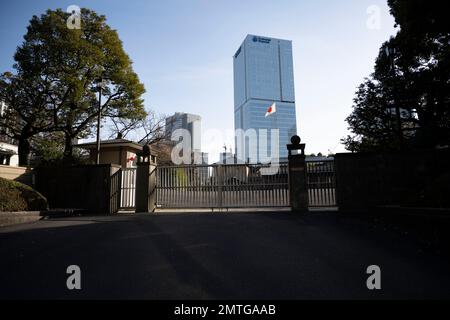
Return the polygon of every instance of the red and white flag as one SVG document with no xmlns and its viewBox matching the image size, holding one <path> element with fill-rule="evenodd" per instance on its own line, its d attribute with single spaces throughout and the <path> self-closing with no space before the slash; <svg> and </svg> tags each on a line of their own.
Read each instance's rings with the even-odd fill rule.
<svg viewBox="0 0 450 320">
<path fill-rule="evenodd" d="M 273 104 L 273 105 L 269 107 L 267 111 L 265 116 L 266 118 L 275 113 L 276 113 L 276 103 Z"/>
</svg>

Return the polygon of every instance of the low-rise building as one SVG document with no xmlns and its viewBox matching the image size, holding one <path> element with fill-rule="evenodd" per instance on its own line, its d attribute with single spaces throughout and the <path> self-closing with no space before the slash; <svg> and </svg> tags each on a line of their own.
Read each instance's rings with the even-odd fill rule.
<svg viewBox="0 0 450 320">
<path fill-rule="evenodd" d="M 129 168 L 136 167 L 138 153 L 142 152 L 143 146 L 139 144 L 129 140 L 118 138 L 119 139 L 105 140 L 100 142 L 100 164 L 114 164 L 119 165 L 123 168 Z M 74 147 L 84 149 L 89 151 L 89 158 L 91 163 L 96 163 L 97 155 L 97 144 L 94 140 L 94 142 L 85 143 L 74 145 Z"/>
<path fill-rule="evenodd" d="M 0 134 L 0 165 L 14 166 L 18 166 L 19 163 L 17 142 L 6 134 Z M 0 101 L 0 115 L 3 115 L 7 107 L 5 103 Z M 4 132 L 7 133 L 7 129 L 5 130 L 0 130 L 0 132 Z M 0 126 L 4 125 L 0 121 Z"/>
</svg>

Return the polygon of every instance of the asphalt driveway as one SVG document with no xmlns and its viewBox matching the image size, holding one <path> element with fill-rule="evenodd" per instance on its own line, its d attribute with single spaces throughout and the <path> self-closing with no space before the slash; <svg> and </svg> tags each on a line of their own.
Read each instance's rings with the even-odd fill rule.
<svg viewBox="0 0 450 320">
<path fill-rule="evenodd" d="M 336 213 L 313 214 L 302 216 L 284 212 L 275 213 L 201 213 L 84 217 L 48 220 L 0 229 L 0 299 L 22 298 L 33 299 L 58 298 L 83 299 L 333 299 L 450 298 L 450 264 L 448 259 L 423 250 L 407 239 L 350 219 L 340 219 Z M 378 265 L 381 269 L 382 290 L 368 291 L 366 268 L 371 265 Z M 67 275 L 66 270 L 69 265 L 78 265 L 81 271 L 81 290 L 68 290 L 66 286 Z"/>
</svg>

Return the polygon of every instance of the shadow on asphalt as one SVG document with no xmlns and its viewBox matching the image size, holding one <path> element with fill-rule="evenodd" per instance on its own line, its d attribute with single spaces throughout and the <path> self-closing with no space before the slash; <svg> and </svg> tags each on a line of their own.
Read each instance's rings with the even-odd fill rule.
<svg viewBox="0 0 450 320">
<path fill-rule="evenodd" d="M 20 227 L 6 228 L 0 232 L 0 255 L 2 259 L 0 266 L 0 298 L 39 299 L 51 298 L 72 299 L 394 299 L 417 298 L 450 298 L 449 258 L 424 249 L 409 238 L 352 217 L 329 212 L 300 215 L 292 213 L 228 213 L 144 214 L 121 216 L 96 216 L 46 220 Z M 374 264 L 381 265 L 383 290 L 378 292 L 368 291 L 366 285 L 366 267 Z M 74 264 L 79 265 L 82 271 L 82 291 L 70 291 L 66 289 L 67 267 Z"/>
</svg>

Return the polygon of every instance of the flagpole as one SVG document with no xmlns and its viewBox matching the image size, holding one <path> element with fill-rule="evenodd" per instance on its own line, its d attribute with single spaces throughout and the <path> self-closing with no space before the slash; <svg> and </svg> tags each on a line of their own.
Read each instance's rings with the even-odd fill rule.
<svg viewBox="0 0 450 320">
<path fill-rule="evenodd" d="M 270 151 L 271 161 L 272 163 L 273 151 L 274 146 L 272 145 L 273 139 L 273 131 L 274 129 L 278 129 L 278 114 L 275 102 L 273 105 L 275 110 L 275 112 L 269 116 L 273 119 L 271 119 L 271 123 L 270 142 Z"/>
<path fill-rule="evenodd" d="M 275 129 L 277 129 L 278 131 L 278 139 L 279 137 L 279 132 L 278 119 L 278 107 L 277 105 L 277 109 L 275 113 Z M 273 148 L 271 151 L 273 155 Z M 279 140 L 278 142 L 278 148 L 279 146 Z M 279 162 L 278 160 L 277 162 Z"/>
<path fill-rule="evenodd" d="M 272 136 L 273 132 L 271 131 L 274 129 L 278 129 L 279 131 L 278 124 L 278 112 L 276 102 L 274 102 L 271 107 L 267 110 L 266 117 L 270 117 L 273 119 L 270 119 L 271 123 L 270 138 L 268 137 L 270 140 L 270 150 L 271 156 L 273 155 Z M 275 119 L 272 118 L 276 117 L 275 118 Z"/>
</svg>

